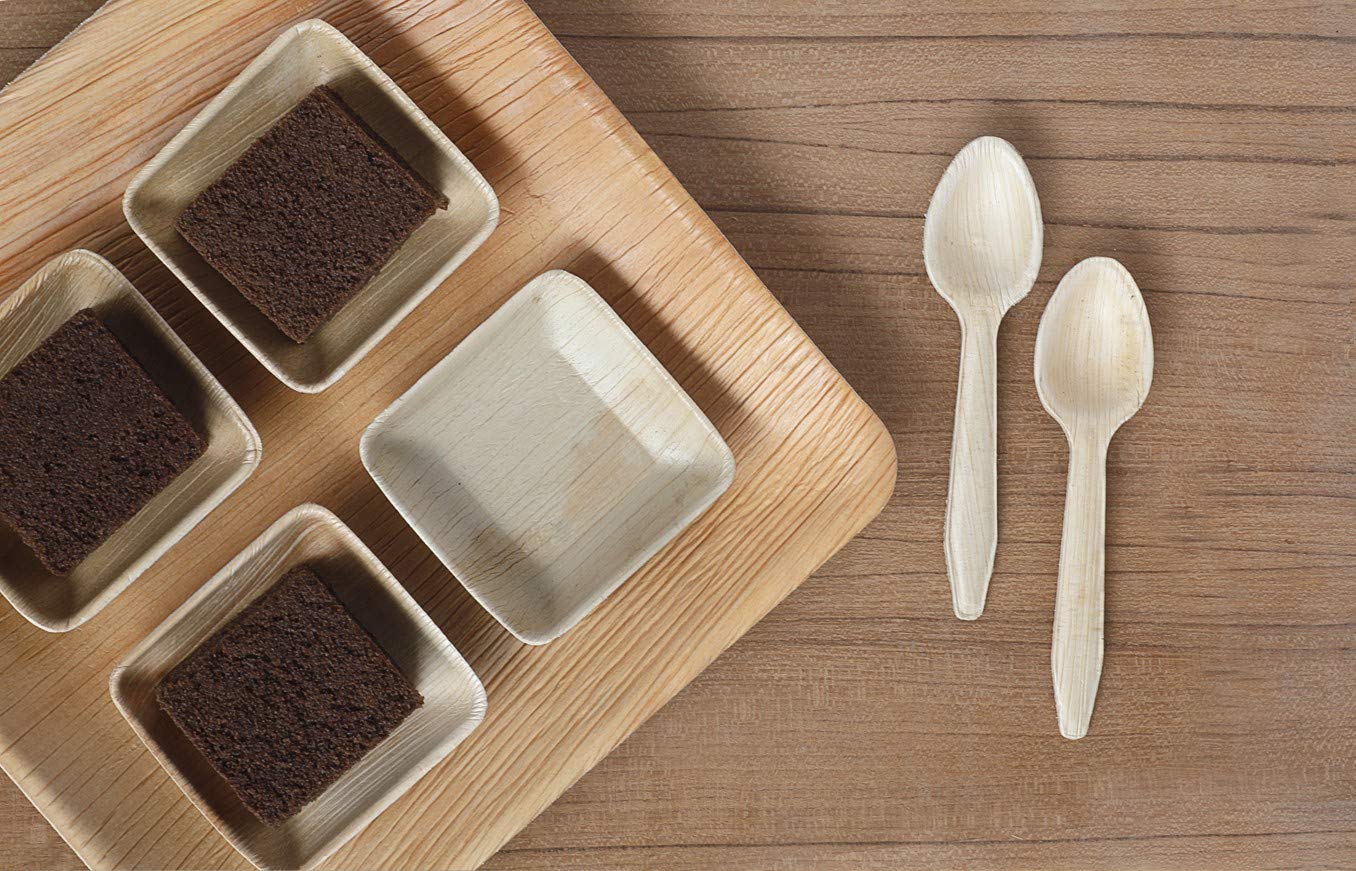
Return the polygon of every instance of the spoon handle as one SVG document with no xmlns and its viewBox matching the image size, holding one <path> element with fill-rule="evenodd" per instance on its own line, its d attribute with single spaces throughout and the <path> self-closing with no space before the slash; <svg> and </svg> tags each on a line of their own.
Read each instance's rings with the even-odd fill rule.
<svg viewBox="0 0 1356 871">
<path fill-rule="evenodd" d="M 945 549 L 955 615 L 962 620 L 976 620 L 982 613 L 994 563 L 997 539 L 997 442 L 996 339 L 1001 316 L 984 316 L 961 318 L 961 354 L 954 421 L 945 530 Z"/>
<path fill-rule="evenodd" d="M 1081 435 L 1070 439 L 1070 455 L 1057 586 L 1051 660 L 1057 713 L 1061 734 L 1068 739 L 1079 739 L 1087 733 L 1099 683 L 1103 659 L 1106 464 L 1107 440 L 1095 436 Z"/>
</svg>

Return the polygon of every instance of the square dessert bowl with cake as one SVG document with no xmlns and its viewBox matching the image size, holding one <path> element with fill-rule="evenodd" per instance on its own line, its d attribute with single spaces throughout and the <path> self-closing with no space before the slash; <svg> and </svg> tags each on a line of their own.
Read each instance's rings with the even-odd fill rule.
<svg viewBox="0 0 1356 871">
<path fill-rule="evenodd" d="M 94 616 L 249 477 L 261 459 L 261 440 L 242 409 L 117 268 L 91 252 L 76 249 L 50 261 L 0 305 L 0 593 L 30 622 L 51 633 L 72 630 Z"/>
<path fill-rule="evenodd" d="M 447 638 L 368 548 L 331 511 L 307 503 L 282 516 L 135 647 L 112 673 L 109 686 L 116 706 L 167 772 L 227 840 L 258 868 L 312 868 L 340 847 L 449 754 L 484 718 L 487 697 L 479 679 Z"/>
<path fill-rule="evenodd" d="M 468 159 L 386 74 L 331 25 L 313 19 L 289 28 L 176 135 L 133 180 L 124 197 L 124 215 L 143 241 L 268 369 L 293 390 L 312 394 L 331 386 L 475 251 L 497 226 L 499 207 L 494 191 Z"/>
</svg>

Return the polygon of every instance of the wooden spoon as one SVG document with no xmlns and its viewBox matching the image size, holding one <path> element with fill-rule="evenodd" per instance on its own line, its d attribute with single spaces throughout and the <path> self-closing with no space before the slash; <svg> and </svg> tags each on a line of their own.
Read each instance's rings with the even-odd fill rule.
<svg viewBox="0 0 1356 871">
<path fill-rule="evenodd" d="M 1003 315 L 1029 293 L 1041 264 L 1043 233 L 1040 205 L 1030 174 L 1018 152 L 1004 139 L 983 136 L 965 146 L 946 169 L 931 199 L 924 225 L 924 260 L 931 283 L 957 313 L 961 328 L 961 356 L 954 421 L 944 547 L 956 617 L 973 621 L 982 613 L 993 568 L 997 542 L 996 393 L 996 340 Z"/>
<path fill-rule="evenodd" d="M 1063 277 L 1047 305 L 1038 328 L 1034 361 L 1036 387 L 1045 409 L 1064 429 L 1070 449 L 1051 659 L 1059 729 L 1066 738 L 1076 739 L 1086 735 L 1095 700 L 1103 661 L 1106 452 L 1113 433 L 1141 407 L 1150 389 L 1153 371 L 1153 348 L 1149 318 L 1141 295 L 1130 273 L 1115 259 L 1096 257 L 1079 262 Z"/>
</svg>

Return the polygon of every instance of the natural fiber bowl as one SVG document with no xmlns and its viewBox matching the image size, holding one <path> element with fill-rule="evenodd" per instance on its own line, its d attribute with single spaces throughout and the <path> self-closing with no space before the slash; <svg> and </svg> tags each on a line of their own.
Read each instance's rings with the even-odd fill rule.
<svg viewBox="0 0 1356 871">
<path fill-rule="evenodd" d="M 231 844 L 260 869 L 312 868 L 340 847 L 449 754 L 484 719 L 487 698 L 479 678 L 434 623 L 376 557 L 335 515 L 319 505 L 304 504 L 282 516 L 138 644 L 112 673 L 109 687 L 116 706 L 174 781 Z M 424 704 L 326 790 L 284 823 L 270 828 L 254 817 L 186 736 L 155 703 L 154 690 L 165 674 L 293 567 L 309 563 L 425 699 Z"/>
<path fill-rule="evenodd" d="M 476 599 L 519 640 L 541 645 L 569 630 L 726 491 L 734 476 L 734 457 L 716 429 L 653 355 L 591 287 L 570 273 L 553 270 L 531 281 L 381 414 L 363 435 L 359 449 L 364 465 L 398 511 Z"/>
<path fill-rule="evenodd" d="M 145 243 L 260 362 L 293 390 L 308 393 L 320 392 L 337 381 L 480 246 L 498 224 L 499 204 L 493 190 L 467 158 L 375 63 L 332 26 L 317 19 L 288 28 L 218 95 L 139 172 L 126 191 L 123 207 L 128 222 Z M 256 140 L 320 84 L 330 87 L 425 180 L 446 195 L 450 204 L 419 227 L 370 282 L 301 345 L 289 339 L 190 246 L 173 225 L 183 210 Z"/>
<path fill-rule="evenodd" d="M 261 461 L 262 443 L 252 423 L 223 387 L 125 277 L 108 261 L 89 251 L 75 250 L 54 258 L 0 305 L 0 377 L 7 373 L 80 309 L 91 308 L 206 441 L 206 451 L 64 578 L 49 573 L 9 527 L 0 523 L 0 593 L 30 622 L 51 633 L 71 630 L 93 617 L 247 479 Z"/>
</svg>

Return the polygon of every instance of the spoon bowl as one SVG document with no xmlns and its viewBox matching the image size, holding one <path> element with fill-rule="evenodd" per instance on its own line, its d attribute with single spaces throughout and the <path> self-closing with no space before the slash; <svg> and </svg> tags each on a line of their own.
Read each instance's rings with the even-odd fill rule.
<svg viewBox="0 0 1356 871">
<path fill-rule="evenodd" d="M 1103 256 L 1084 260 L 1071 269 L 1061 281 L 1042 315 L 1035 348 L 1035 371 L 1038 394 L 1047 412 L 1070 434 L 1072 427 L 1109 427 L 1112 432 L 1137 412 L 1147 397 L 1153 376 L 1153 348 L 1146 307 L 1133 277 L 1119 262 Z"/>
<path fill-rule="evenodd" d="M 975 309 L 1002 314 L 1028 294 L 1041 264 L 1043 229 L 1039 203 L 1029 171 L 1016 148 L 1001 138 L 986 136 L 971 141 L 955 157 L 936 187 L 925 218 L 924 235 L 925 267 L 935 289 L 959 313 Z"/>
<path fill-rule="evenodd" d="M 997 545 L 996 378 L 998 329 L 1005 312 L 1027 295 L 1034 283 L 1042 257 L 1043 229 L 1039 201 L 1030 175 L 1018 152 L 1007 142 L 995 137 L 980 137 L 964 147 L 946 169 L 929 204 L 924 227 L 924 259 L 930 281 L 957 314 L 961 328 L 961 347 L 945 531 L 945 548 L 954 612 L 959 619 L 974 620 L 982 613 L 993 568 Z"/>
<path fill-rule="evenodd" d="M 1063 277 L 1048 303 L 1037 331 L 1034 368 L 1038 393 L 1047 412 L 1061 424 L 1070 445 L 1070 454 L 1051 653 L 1056 706 L 1061 734 L 1072 740 L 1087 733 L 1100 679 L 1103 657 L 1105 550 L 1106 460 L 1110 437 L 1144 404 L 1154 375 L 1152 336 L 1146 307 L 1132 276 L 1114 259 L 1099 257 L 1081 261 Z"/>
</svg>

